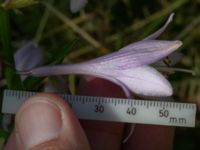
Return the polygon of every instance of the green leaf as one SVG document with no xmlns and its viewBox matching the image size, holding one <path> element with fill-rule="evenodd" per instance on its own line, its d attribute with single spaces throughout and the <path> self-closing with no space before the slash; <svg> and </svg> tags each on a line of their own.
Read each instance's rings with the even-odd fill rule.
<svg viewBox="0 0 200 150">
<path fill-rule="evenodd" d="M 22 89 L 23 86 L 22 85 L 20 78 L 20 76 L 16 74 L 15 70 L 13 69 L 14 67 L 14 63 L 13 52 L 11 44 L 10 24 L 9 19 L 9 15 L 8 11 L 4 10 L 5 9 L 0 8 L 0 44 L 2 45 L 0 45 L 3 49 L 3 56 L 2 61 L 7 63 L 11 65 L 12 66 L 6 65 L 5 64 L 4 73 L 6 79 L 7 85 L 9 89 Z M 1 0 L 0 0 L 1 3 L 3 1 Z"/>
</svg>

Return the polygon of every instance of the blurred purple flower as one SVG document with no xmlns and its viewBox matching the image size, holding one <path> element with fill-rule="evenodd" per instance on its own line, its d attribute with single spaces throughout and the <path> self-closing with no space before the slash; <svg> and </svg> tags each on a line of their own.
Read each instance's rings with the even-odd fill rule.
<svg viewBox="0 0 200 150">
<path fill-rule="evenodd" d="M 31 42 L 25 42 L 25 44 L 19 49 L 18 49 L 14 55 L 15 65 L 16 70 L 26 70 L 31 69 L 35 67 L 40 64 L 41 64 L 43 56 L 43 51 L 42 47 L 34 45 L 34 43 L 30 41 Z M 22 79 L 25 79 L 25 76 L 21 76 Z"/>
<path fill-rule="evenodd" d="M 171 14 L 164 26 L 160 28 L 160 29 L 143 40 L 126 46 L 117 51 L 101 57 L 95 59 L 80 63 L 74 64 L 64 64 L 52 66 L 46 66 L 28 70 L 23 70 L 19 73 L 27 75 L 38 76 L 65 75 L 66 74 L 77 74 L 90 75 L 106 79 L 111 81 L 115 83 L 120 86 L 124 91 L 127 96 L 130 97 L 130 90 L 134 93 L 139 95 L 150 96 L 168 96 L 172 95 L 172 88 L 169 82 L 165 78 L 165 77 L 152 67 L 147 66 L 158 61 L 172 53 L 182 45 L 182 41 L 175 41 L 155 40 L 165 29 L 172 20 L 174 14 Z"/>
<path fill-rule="evenodd" d="M 86 0 L 70 0 L 70 9 L 72 13 L 76 13 L 77 12 L 82 8 L 85 6 L 88 1 Z"/>
<path fill-rule="evenodd" d="M 43 54 L 44 52 L 42 47 L 40 46 L 36 46 L 33 42 L 29 41 L 30 42 L 25 42 L 25 44 L 19 49 L 18 49 L 14 55 L 15 65 L 16 70 L 29 70 L 37 66 L 42 63 L 43 58 Z M 62 88 L 63 92 L 69 91 L 68 90 L 67 83 L 63 78 L 59 77 L 49 79 L 44 86 L 44 91 L 49 92 L 57 92 L 61 90 Z M 21 75 L 21 79 L 24 80 L 26 77 L 27 76 Z"/>
</svg>

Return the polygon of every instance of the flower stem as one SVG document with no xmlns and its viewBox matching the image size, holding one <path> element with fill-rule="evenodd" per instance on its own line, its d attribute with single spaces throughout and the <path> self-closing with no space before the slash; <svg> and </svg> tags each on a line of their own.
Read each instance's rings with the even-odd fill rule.
<svg viewBox="0 0 200 150">
<path fill-rule="evenodd" d="M 165 67 L 154 67 L 160 71 L 169 72 L 169 73 L 180 72 L 189 73 L 193 75 L 194 77 L 196 75 L 195 71 L 187 69 L 178 68 L 174 68 L 173 66 L 173 68 Z"/>
<path fill-rule="evenodd" d="M 40 42 L 43 32 L 48 20 L 49 16 L 49 14 L 50 14 L 48 9 L 46 8 L 41 20 L 40 24 L 39 25 L 38 29 L 36 33 L 36 35 L 33 41 L 36 45 L 37 44 Z"/>
</svg>

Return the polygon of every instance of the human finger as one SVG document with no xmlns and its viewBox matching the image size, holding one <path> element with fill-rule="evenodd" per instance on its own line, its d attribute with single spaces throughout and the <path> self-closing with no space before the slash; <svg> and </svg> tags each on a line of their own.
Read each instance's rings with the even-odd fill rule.
<svg viewBox="0 0 200 150">
<path fill-rule="evenodd" d="M 151 125 L 137 124 L 136 123 L 134 132 L 130 138 L 125 144 L 124 142 L 123 149 L 126 150 L 133 150 L 131 149 L 138 150 L 172 150 L 173 148 L 173 144 L 174 132 L 175 128 L 173 127 L 162 126 L 156 125 Z"/>
<path fill-rule="evenodd" d="M 102 121 L 91 121 L 81 120 L 81 123 L 84 129 L 89 141 L 91 148 L 91 149 L 100 150 L 107 150 L 114 149 L 116 150 L 121 148 L 124 125 L 123 123 L 119 123 Z M 84 95 L 92 96 L 111 97 L 125 97 L 125 96 L 121 88 L 110 82 L 106 80 L 95 78 L 92 79 L 82 79 L 80 85 L 79 90 L 79 94 Z"/>
<path fill-rule="evenodd" d="M 70 108 L 64 100 L 60 97 L 53 94 L 47 94 L 38 94 L 29 98 L 20 108 L 16 115 L 15 122 L 15 127 L 14 131 L 5 148 L 5 150 L 11 150 L 15 149 L 18 150 L 33 149 L 35 150 L 52 149 L 58 150 L 63 149 L 72 149 L 76 150 L 89 149 L 89 145 L 86 137 L 83 130 L 74 114 Z"/>
</svg>

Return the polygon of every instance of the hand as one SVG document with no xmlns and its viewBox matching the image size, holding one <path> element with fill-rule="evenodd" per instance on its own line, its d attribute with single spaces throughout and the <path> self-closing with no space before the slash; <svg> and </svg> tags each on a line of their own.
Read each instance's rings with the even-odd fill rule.
<svg viewBox="0 0 200 150">
<path fill-rule="evenodd" d="M 78 121 L 71 109 L 61 98 L 53 94 L 48 94 L 44 93 L 42 94 L 38 94 L 29 98 L 18 111 L 15 120 L 15 128 L 11 136 L 6 145 L 5 150 L 19 150 L 28 149 L 41 150 L 48 149 L 59 150 L 63 149 L 70 150 L 87 150 L 91 148 L 93 150 L 116 150 L 120 149 L 127 150 L 168 150 L 172 149 L 174 131 L 174 127 L 169 127 L 150 125 L 136 125 L 134 132 L 130 139 L 124 144 L 122 144 L 122 140 L 128 133 L 124 135 L 126 125 L 121 123 L 97 121 L 90 121 L 82 120 Z M 107 81 L 98 79 L 94 79 L 89 81 L 82 80 L 80 86 L 79 94 L 84 95 L 102 96 L 119 97 L 125 97 L 121 89 L 115 85 Z"/>
</svg>

